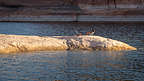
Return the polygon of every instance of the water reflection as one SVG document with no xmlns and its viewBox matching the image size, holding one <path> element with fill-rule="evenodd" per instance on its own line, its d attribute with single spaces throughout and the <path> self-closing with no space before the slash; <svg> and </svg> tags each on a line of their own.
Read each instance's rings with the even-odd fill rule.
<svg viewBox="0 0 144 81">
<path fill-rule="evenodd" d="M 82 81 L 83 80 L 87 80 L 85 81 L 89 80 L 93 81 L 94 80 L 107 80 L 109 79 L 104 76 L 107 76 L 108 77 L 105 72 L 111 71 L 115 69 L 121 69 L 125 66 L 122 64 L 118 64 L 122 61 L 120 61 L 122 56 L 123 56 L 123 54 L 119 52 L 104 52 L 100 51 L 92 52 L 87 51 L 81 52 L 83 51 L 79 52 L 70 52 L 72 51 L 68 52 L 68 55 L 66 59 L 67 59 L 65 71 L 68 75 L 69 76 L 69 80 L 67 81 L 73 81 L 77 79 Z M 113 79 L 112 76 L 111 79 Z M 109 77 L 110 79 L 110 76 Z"/>
<path fill-rule="evenodd" d="M 120 80 L 124 81 L 127 80 L 134 81 L 138 81 L 143 80 L 144 72 L 144 59 L 143 61 L 144 56 L 143 53 L 135 54 L 135 51 L 112 52 L 100 51 L 59 51 L 57 52 L 44 52 L 25 54 L 20 54 L 4 55 L 0 55 L 0 62 L 1 60 L 0 67 L 0 80 L 2 81 L 13 80 L 11 81 L 19 80 L 17 81 L 23 80 L 36 81 L 43 80 L 43 81 L 47 80 L 52 81 L 56 80 L 67 81 L 96 81 L 94 80 L 103 81 L 101 80 L 112 81 Z"/>
</svg>

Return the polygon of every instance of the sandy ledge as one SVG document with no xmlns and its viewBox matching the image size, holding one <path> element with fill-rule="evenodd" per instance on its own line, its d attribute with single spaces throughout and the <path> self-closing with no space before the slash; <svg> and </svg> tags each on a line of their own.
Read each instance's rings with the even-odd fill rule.
<svg viewBox="0 0 144 81">
<path fill-rule="evenodd" d="M 49 36 L 43 37 L 37 36 L 33 36 L 15 35 L 10 35 L 0 34 L 0 53 L 13 53 L 24 52 L 39 51 L 60 50 L 78 50 L 76 49 L 85 50 L 102 50 L 113 51 L 130 50 L 136 50 L 136 48 L 129 45 L 125 43 L 115 40 L 98 36 Z"/>
</svg>

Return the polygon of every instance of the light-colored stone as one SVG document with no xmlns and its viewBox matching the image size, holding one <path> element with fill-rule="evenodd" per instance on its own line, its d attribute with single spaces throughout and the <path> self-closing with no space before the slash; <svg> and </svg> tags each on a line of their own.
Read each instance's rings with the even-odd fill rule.
<svg viewBox="0 0 144 81">
<path fill-rule="evenodd" d="M 45 37 L 33 36 L 13 35 L 8 35 L 0 34 L 0 53 L 10 53 L 25 52 L 38 51 L 55 50 L 73 50 L 77 49 L 88 50 L 105 50 L 112 51 L 129 50 L 135 50 L 137 49 L 124 43 L 119 41 L 113 40 L 108 38 L 104 38 L 99 36 L 49 36 Z"/>
</svg>

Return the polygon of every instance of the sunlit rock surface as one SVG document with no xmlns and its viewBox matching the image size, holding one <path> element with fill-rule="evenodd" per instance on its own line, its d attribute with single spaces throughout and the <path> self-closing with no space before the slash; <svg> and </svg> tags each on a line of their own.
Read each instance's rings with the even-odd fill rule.
<svg viewBox="0 0 144 81">
<path fill-rule="evenodd" d="M 50 36 L 46 37 L 32 36 L 14 35 L 7 35 L 1 34 L 0 37 L 0 53 L 10 53 L 25 52 L 38 51 L 55 50 L 75 50 L 79 49 L 84 50 L 105 50 L 112 51 L 129 50 L 135 50 L 137 49 L 124 43 L 119 41 L 113 40 L 108 38 L 104 38 L 99 36 Z"/>
</svg>

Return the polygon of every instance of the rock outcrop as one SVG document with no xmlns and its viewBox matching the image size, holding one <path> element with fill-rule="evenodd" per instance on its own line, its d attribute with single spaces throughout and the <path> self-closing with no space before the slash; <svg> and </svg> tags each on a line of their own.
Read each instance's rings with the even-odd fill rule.
<svg viewBox="0 0 144 81">
<path fill-rule="evenodd" d="M 108 38 L 104 38 L 99 36 L 50 36 L 46 37 L 32 36 L 14 35 L 7 35 L 1 34 L 0 37 L 0 53 L 12 53 L 25 52 L 38 51 L 55 50 L 73 50 L 77 49 L 84 50 L 105 50 L 112 51 L 129 50 L 135 50 L 137 49 L 124 43 L 119 41 L 113 40 Z"/>
</svg>

